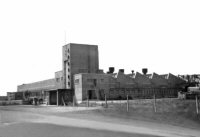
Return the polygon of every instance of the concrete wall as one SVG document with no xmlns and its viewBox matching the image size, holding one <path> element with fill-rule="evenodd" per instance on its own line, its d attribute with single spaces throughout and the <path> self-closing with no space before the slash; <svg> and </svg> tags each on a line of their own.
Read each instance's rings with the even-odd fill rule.
<svg viewBox="0 0 200 137">
<path fill-rule="evenodd" d="M 78 74 L 74 75 L 74 81 L 75 95 L 76 101 L 81 102 L 83 100 L 82 89 L 83 89 L 82 84 L 83 84 L 82 79 L 82 75 Z"/>
<path fill-rule="evenodd" d="M 64 87 L 63 83 L 64 84 L 63 72 L 62 70 L 60 71 L 55 72 L 55 85 L 57 89 L 63 89 Z"/>
<path fill-rule="evenodd" d="M 111 75 L 105 74 L 86 73 L 85 73 L 81 74 L 77 74 L 74 76 L 75 86 L 75 95 L 78 102 L 85 100 L 86 100 L 89 94 L 90 91 L 92 95 L 91 95 L 93 99 L 99 99 L 103 97 L 105 93 L 108 93 L 110 88 L 112 87 L 116 87 L 115 84 L 116 84 Z"/>
</svg>

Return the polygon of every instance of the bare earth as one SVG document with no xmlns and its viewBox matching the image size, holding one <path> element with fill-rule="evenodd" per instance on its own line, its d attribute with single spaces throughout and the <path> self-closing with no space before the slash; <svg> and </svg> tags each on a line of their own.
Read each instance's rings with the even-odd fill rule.
<svg viewBox="0 0 200 137">
<path fill-rule="evenodd" d="M 69 115 L 71 116 L 60 116 L 59 114 L 65 113 L 69 113 L 74 110 L 78 113 L 81 111 L 89 109 L 87 108 L 57 107 L 45 107 L 23 106 L 0 106 L 0 137 L 28 137 L 26 136 L 33 137 L 31 136 L 38 137 L 49 137 L 54 136 L 58 137 L 63 136 L 69 137 L 82 136 L 92 137 L 93 136 L 101 137 L 106 136 L 116 136 L 114 137 L 122 136 L 127 137 L 131 136 L 136 137 L 156 136 L 177 137 L 200 137 L 200 129 L 193 129 L 175 126 L 149 122 L 138 120 L 132 121 L 134 120 L 128 122 L 122 119 L 111 118 L 103 117 L 92 117 L 92 121 L 88 118 L 81 118 L 81 114 L 79 115 L 80 117 Z M 98 108 L 91 108 L 94 109 L 100 109 Z"/>
</svg>

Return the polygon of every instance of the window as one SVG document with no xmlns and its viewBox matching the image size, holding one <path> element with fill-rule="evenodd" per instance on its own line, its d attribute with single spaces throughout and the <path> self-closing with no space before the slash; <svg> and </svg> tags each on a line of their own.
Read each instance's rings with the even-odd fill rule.
<svg viewBox="0 0 200 137">
<path fill-rule="evenodd" d="M 69 48 L 68 50 L 68 54 L 70 52 Z"/>
<path fill-rule="evenodd" d="M 58 78 L 56 78 L 56 82 L 59 82 L 61 80 Z"/>
<path fill-rule="evenodd" d="M 70 69 L 68 67 L 68 72 L 70 72 Z"/>
<path fill-rule="evenodd" d="M 97 84 L 97 79 L 87 79 L 87 82 L 94 85 L 95 87 Z"/>
<path fill-rule="evenodd" d="M 70 76 L 68 74 L 68 79 L 70 79 Z"/>
<path fill-rule="evenodd" d="M 93 83 L 94 79 L 87 79 L 88 84 L 89 83 Z"/>
<path fill-rule="evenodd" d="M 68 61 L 68 66 L 70 66 L 70 63 Z"/>
<path fill-rule="evenodd" d="M 70 82 L 68 82 L 68 86 L 70 86 Z"/>
<path fill-rule="evenodd" d="M 75 79 L 75 84 L 79 84 L 79 79 Z"/>
</svg>

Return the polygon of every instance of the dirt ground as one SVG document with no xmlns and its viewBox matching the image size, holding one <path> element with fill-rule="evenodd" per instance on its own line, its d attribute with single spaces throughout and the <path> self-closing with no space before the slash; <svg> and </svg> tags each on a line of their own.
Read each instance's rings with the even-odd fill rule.
<svg viewBox="0 0 200 137">
<path fill-rule="evenodd" d="M 120 132 L 105 131 L 101 130 L 96 130 L 87 128 L 83 128 L 64 126 L 56 125 L 52 124 L 40 123 L 16 123 L 18 124 L 13 124 L 5 126 L 0 126 L 0 137 L 154 137 L 149 135 L 136 134 L 132 134 Z"/>
<path fill-rule="evenodd" d="M 200 127 L 197 123 L 193 123 L 193 127 L 190 127 L 190 125 L 187 127 L 175 125 L 168 123 L 161 123 L 156 120 L 145 120 L 141 119 L 143 115 L 139 117 L 133 118 L 132 115 L 134 113 L 119 113 L 110 106 L 110 108 L 105 109 L 101 107 L 94 108 L 74 107 L 76 108 L 71 107 L 41 106 L 0 106 L 0 137 L 8 137 L 12 136 L 19 137 L 27 136 L 27 134 L 31 134 L 28 136 L 43 136 L 71 136 L 69 137 L 78 136 L 123 136 L 127 137 L 131 136 L 136 137 L 151 136 L 159 136 L 178 137 L 182 136 L 195 137 L 200 137 Z M 113 112 L 117 113 L 114 116 Z M 121 110 L 118 108 L 120 112 Z"/>
</svg>

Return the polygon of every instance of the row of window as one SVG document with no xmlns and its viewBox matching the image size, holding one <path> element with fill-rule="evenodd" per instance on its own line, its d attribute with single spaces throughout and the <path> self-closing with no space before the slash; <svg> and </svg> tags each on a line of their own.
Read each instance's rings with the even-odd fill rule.
<svg viewBox="0 0 200 137">
<path fill-rule="evenodd" d="M 63 81 L 63 77 L 59 78 L 56 78 L 56 82 L 58 82 Z"/>
<path fill-rule="evenodd" d="M 56 82 L 60 82 L 61 81 L 59 80 L 63 81 L 63 77 L 61 77 L 61 80 L 60 78 L 56 78 Z M 68 86 L 70 86 L 70 82 L 68 82 Z"/>
<path fill-rule="evenodd" d="M 97 81 L 97 79 L 87 79 L 87 82 L 89 83 L 93 82 L 92 83 Z M 100 82 L 104 82 L 104 79 L 100 79 Z"/>
<path fill-rule="evenodd" d="M 87 83 L 91 83 L 95 85 L 97 84 L 97 79 L 87 79 Z M 79 79 L 75 79 L 74 82 L 75 84 L 79 84 Z M 103 81 L 104 83 L 104 79 L 100 79 L 101 84 Z"/>
<path fill-rule="evenodd" d="M 58 82 L 63 81 L 63 77 L 59 78 L 56 78 L 56 82 Z M 70 79 L 70 75 L 68 75 L 68 79 Z"/>
</svg>

